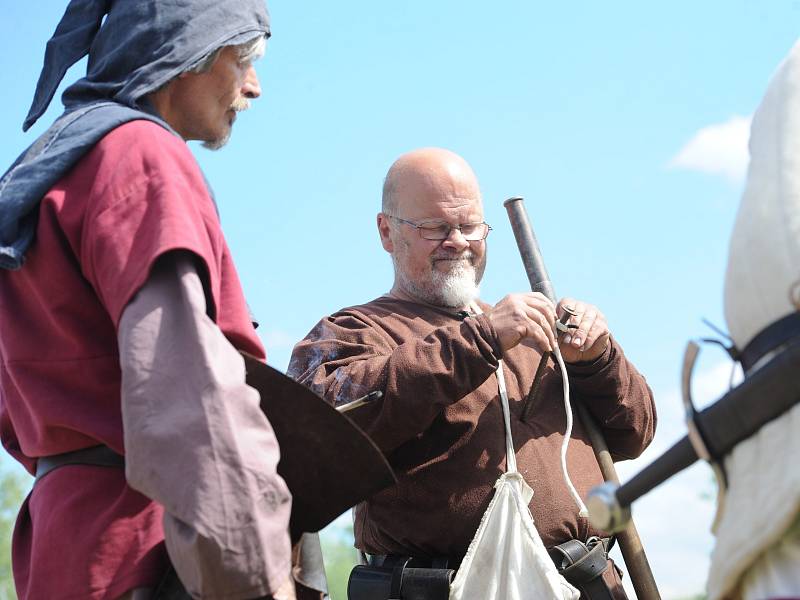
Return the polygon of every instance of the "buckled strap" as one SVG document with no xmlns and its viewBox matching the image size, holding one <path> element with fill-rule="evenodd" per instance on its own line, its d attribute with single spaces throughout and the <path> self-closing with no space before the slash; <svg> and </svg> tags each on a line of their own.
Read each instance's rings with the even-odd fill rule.
<svg viewBox="0 0 800 600">
<path fill-rule="evenodd" d="M 612 600 L 612 595 L 601 575 L 608 569 L 606 541 L 598 538 L 592 538 L 585 544 L 578 540 L 569 540 L 550 549 L 549 552 L 560 573 L 568 582 L 581 590 L 582 598 L 587 598 L 591 600 Z"/>
<path fill-rule="evenodd" d="M 554 546 L 551 551 L 551 556 L 559 569 L 565 569 L 578 562 L 587 555 L 589 551 L 584 543 L 575 539 L 571 539 L 561 544 Z"/>
<path fill-rule="evenodd" d="M 581 556 L 575 550 L 574 545 L 570 544 L 570 548 L 565 554 L 565 559 L 569 558 L 569 563 L 563 567 L 562 575 L 571 583 L 581 585 L 589 582 L 601 576 L 608 566 L 605 550 L 602 544 L 597 544 L 591 550 L 587 550 L 585 546 L 576 540 L 572 540 L 584 548 Z"/>
<path fill-rule="evenodd" d="M 84 465 L 119 468 L 124 468 L 125 464 L 123 456 L 115 452 L 106 446 L 100 445 L 61 454 L 37 458 L 35 478 L 37 482 L 52 471 L 60 467 L 70 465 Z"/>
</svg>

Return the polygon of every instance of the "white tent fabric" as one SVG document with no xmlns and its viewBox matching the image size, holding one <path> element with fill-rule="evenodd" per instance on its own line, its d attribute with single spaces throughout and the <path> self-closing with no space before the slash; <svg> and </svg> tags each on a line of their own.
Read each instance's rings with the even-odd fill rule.
<svg viewBox="0 0 800 600">
<path fill-rule="evenodd" d="M 747 181 L 731 239 L 725 285 L 725 310 L 727 325 L 736 346 L 741 349 L 758 333 L 776 320 L 800 309 L 800 41 L 774 74 L 764 98 L 753 118 L 749 145 L 751 157 Z M 800 410 L 798 406 L 761 429 L 758 433 L 736 447 L 725 462 L 730 484 L 718 524 L 708 583 L 708 600 L 742 597 L 796 596 L 800 591 L 800 564 L 790 564 L 800 553 L 787 548 L 790 531 L 800 512 Z M 800 543 L 800 535 L 794 533 L 794 544 Z M 766 587 L 766 578 L 773 582 Z"/>
<path fill-rule="evenodd" d="M 506 439 L 507 471 L 496 481 L 494 494 L 451 586 L 450 600 L 578 600 L 580 593 L 558 573 L 541 540 L 528 507 L 534 493 L 517 470 L 515 454 L 511 435 L 510 418 L 502 361 L 496 371 L 504 419 Z M 570 423 L 567 424 L 566 439 L 570 434 Z M 572 485 L 565 471 L 568 486 Z M 568 393 L 564 399 L 568 407 Z M 564 365 L 558 354 L 559 365 Z M 477 313 L 480 309 L 473 305 Z"/>
</svg>

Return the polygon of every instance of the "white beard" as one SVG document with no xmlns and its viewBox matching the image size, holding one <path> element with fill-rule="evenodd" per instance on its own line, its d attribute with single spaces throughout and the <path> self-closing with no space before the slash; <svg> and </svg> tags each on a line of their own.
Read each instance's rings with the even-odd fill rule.
<svg viewBox="0 0 800 600">
<path fill-rule="evenodd" d="M 467 306 L 479 296 L 478 274 L 469 256 L 464 256 L 461 260 L 453 261 L 451 268 L 445 272 L 432 268 L 430 280 L 422 282 L 415 282 L 410 279 L 399 264 L 394 255 L 392 255 L 395 271 L 401 283 L 402 287 L 415 297 L 429 304 L 451 308 L 462 308 Z"/>
</svg>

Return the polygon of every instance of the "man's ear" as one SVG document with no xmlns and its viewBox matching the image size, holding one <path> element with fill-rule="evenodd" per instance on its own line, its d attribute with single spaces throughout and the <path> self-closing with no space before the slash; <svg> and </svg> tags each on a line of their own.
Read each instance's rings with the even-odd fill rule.
<svg viewBox="0 0 800 600">
<path fill-rule="evenodd" d="M 377 218 L 377 225 L 383 248 L 388 252 L 392 253 L 394 249 L 393 247 L 393 243 L 390 236 L 390 225 L 388 216 L 383 213 L 378 213 Z"/>
</svg>

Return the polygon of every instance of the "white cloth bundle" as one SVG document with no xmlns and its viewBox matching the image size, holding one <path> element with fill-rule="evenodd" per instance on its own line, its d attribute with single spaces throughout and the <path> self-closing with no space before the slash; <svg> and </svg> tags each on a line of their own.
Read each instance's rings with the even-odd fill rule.
<svg viewBox="0 0 800 600">
<path fill-rule="evenodd" d="M 455 579 L 451 585 L 450 600 L 537 600 L 550 599 L 577 600 L 580 595 L 557 571 L 534 525 L 527 505 L 534 493 L 518 472 L 510 472 L 502 475 L 496 482 L 494 495 Z"/>
<path fill-rule="evenodd" d="M 502 362 L 501 360 L 496 372 L 502 405 L 506 437 L 507 471 L 496 481 L 494 494 L 451 586 L 450 600 L 578 600 L 580 593 L 559 574 L 539 535 L 528 507 L 534 493 L 517 470 L 510 425 L 510 416 Z M 565 444 L 568 440 L 571 428 L 571 411 L 567 394 L 565 398 L 568 414 Z M 568 486 L 580 502 L 567 475 L 565 471 Z M 563 370 L 563 362 L 557 353 L 557 358 Z M 474 304 L 473 311 L 481 312 Z M 562 461 L 565 470 L 567 464 Z"/>
</svg>

